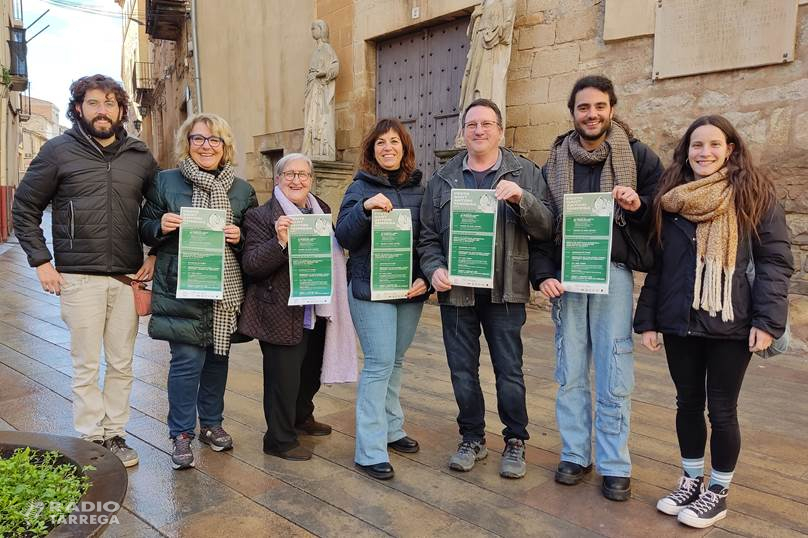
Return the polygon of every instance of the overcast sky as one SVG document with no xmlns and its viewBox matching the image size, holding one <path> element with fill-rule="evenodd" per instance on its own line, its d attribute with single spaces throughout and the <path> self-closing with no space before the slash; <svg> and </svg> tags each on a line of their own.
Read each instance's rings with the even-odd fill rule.
<svg viewBox="0 0 808 538">
<path fill-rule="evenodd" d="M 51 102 L 60 109 L 60 122 L 67 126 L 71 125 L 64 114 L 69 97 L 68 89 L 71 83 L 81 76 L 101 73 L 120 80 L 122 29 L 120 19 L 86 13 L 73 9 L 56 6 L 42 0 L 23 0 L 23 14 L 25 26 L 29 25 L 46 10 L 51 9 L 45 17 L 28 30 L 28 39 L 47 25 L 51 26 L 28 44 L 28 68 L 31 96 Z M 83 0 L 77 3 L 112 13 L 120 13 L 120 7 L 112 0 Z"/>
</svg>

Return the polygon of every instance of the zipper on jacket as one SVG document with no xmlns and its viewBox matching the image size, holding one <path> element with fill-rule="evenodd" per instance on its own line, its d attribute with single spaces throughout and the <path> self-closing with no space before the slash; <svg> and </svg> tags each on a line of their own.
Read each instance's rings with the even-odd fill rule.
<svg viewBox="0 0 808 538">
<path fill-rule="evenodd" d="M 112 227 L 109 222 L 112 214 L 111 199 L 112 182 L 111 177 L 111 162 L 107 160 L 107 183 L 106 187 L 107 199 L 107 211 L 108 227 L 107 232 L 108 236 L 107 243 L 107 251 L 109 255 L 106 258 L 106 265 L 107 273 L 111 273 L 112 269 L 110 260 L 112 260 L 113 244 L 111 231 Z"/>
<path fill-rule="evenodd" d="M 69 222 L 70 220 L 69 229 L 70 240 L 69 242 L 71 251 L 73 248 L 73 242 L 75 235 L 75 216 L 73 202 L 71 199 L 69 202 Z"/>
</svg>

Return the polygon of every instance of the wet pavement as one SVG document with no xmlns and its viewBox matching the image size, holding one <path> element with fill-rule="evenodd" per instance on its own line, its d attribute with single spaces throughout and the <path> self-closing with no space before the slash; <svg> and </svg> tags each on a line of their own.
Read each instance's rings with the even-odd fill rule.
<svg viewBox="0 0 808 538">
<path fill-rule="evenodd" d="M 801 356 L 783 356 L 769 362 L 753 359 L 739 405 L 744 447 L 729 499 L 730 515 L 714 528 L 700 531 L 683 527 L 654 509 L 656 500 L 676 484 L 680 470 L 674 426 L 674 394 L 663 356 L 637 351 L 632 423 L 633 495 L 627 503 L 605 501 L 599 490 L 600 479 L 594 472 L 578 487 L 561 486 L 552 481 L 559 451 L 554 402 L 552 327 L 546 312 L 531 309 L 525 329 L 525 370 L 530 420 L 526 478 L 512 482 L 498 477 L 501 442 L 491 361 L 484 352 L 481 362 L 481 380 L 486 399 L 489 456 L 468 473 L 452 473 L 446 464 L 457 443 L 456 409 L 442 345 L 438 309 L 427 304 L 413 346 L 407 354 L 402 394 L 407 432 L 422 444 L 419 454 L 390 455 L 397 477 L 387 482 L 375 481 L 356 471 L 353 465 L 355 384 L 324 386 L 315 402 L 317 419 L 334 425 L 332 436 L 301 439 L 316 455 L 309 462 L 289 462 L 262 454 L 261 445 L 263 430 L 261 357 L 257 342 L 235 345 L 232 354 L 223 425 L 234 437 L 235 449 L 219 454 L 194 441 L 197 468 L 179 472 L 170 468 L 166 389 L 169 356 L 167 344 L 149 339 L 144 318 L 137 339 L 128 441 L 140 454 L 140 465 L 129 470 L 129 487 L 118 524 L 110 526 L 105 536 L 129 537 L 226 535 L 231 536 L 584 536 L 804 536 L 808 529 L 808 364 Z M 58 298 L 43 293 L 19 246 L 11 241 L 0 246 L 0 429 L 72 435 L 69 334 L 60 318 Z"/>
</svg>

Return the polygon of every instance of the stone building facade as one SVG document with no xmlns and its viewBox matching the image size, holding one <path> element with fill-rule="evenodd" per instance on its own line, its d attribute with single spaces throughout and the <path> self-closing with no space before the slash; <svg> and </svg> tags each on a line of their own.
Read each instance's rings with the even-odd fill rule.
<svg viewBox="0 0 808 538">
<path fill-rule="evenodd" d="M 199 60 L 203 108 L 227 117 L 237 134 L 239 173 L 251 181 L 264 199 L 272 186 L 271 165 L 283 154 L 301 149 L 305 74 L 313 44 L 309 30 L 312 19 L 325 19 L 342 69 L 336 83 L 337 166 L 320 172 L 316 190 L 332 204 L 337 204 L 355 166 L 362 137 L 380 115 L 397 114 L 418 134 L 421 165 L 428 169 L 435 166 L 433 151 L 443 149 L 444 131 L 456 125 L 458 110 L 452 110 L 452 92 L 459 90 L 458 69 L 462 75 L 468 43 L 464 31 L 475 0 L 309 0 L 301 2 L 234 0 L 228 3 L 196 2 L 198 50 L 191 51 L 191 18 L 187 15 L 170 41 L 150 34 L 155 83 L 143 128 L 162 165 L 171 165 L 168 150 L 177 126 L 196 101 L 193 65 Z M 775 65 L 653 80 L 654 35 L 604 42 L 603 35 L 608 2 L 597 0 L 517 0 L 511 59 L 508 73 L 505 145 L 543 164 L 554 137 L 572 127 L 565 103 L 574 80 L 586 74 L 603 73 L 615 82 L 618 94 L 617 113 L 668 163 L 675 142 L 695 116 L 710 113 L 723 114 L 737 126 L 762 164 L 772 169 L 787 214 L 798 270 L 792 281 L 792 293 L 808 296 L 808 166 L 805 162 L 808 131 L 802 127 L 808 119 L 808 4 L 797 8 L 795 60 Z M 191 3 L 178 0 L 150 0 L 147 4 L 185 4 L 187 13 Z"/>
</svg>

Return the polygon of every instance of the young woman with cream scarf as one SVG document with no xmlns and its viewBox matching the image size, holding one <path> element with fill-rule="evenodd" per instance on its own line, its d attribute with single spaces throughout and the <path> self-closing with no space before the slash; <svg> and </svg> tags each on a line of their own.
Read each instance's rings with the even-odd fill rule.
<svg viewBox="0 0 808 538">
<path fill-rule="evenodd" d="M 676 427 L 684 471 L 677 489 L 659 501 L 656 508 L 689 526 L 705 528 L 726 517 L 726 499 L 740 450 L 740 432 L 737 417 L 737 402 L 744 375 L 752 354 L 766 348 L 785 331 L 788 307 L 787 295 L 793 262 L 784 213 L 777 200 L 773 181 L 752 163 L 746 147 L 734 127 L 722 116 L 705 116 L 693 121 L 674 150 L 673 162 L 661 177 L 654 205 L 656 267 L 647 277 L 637 305 L 634 327 L 646 347 L 656 352 L 661 346 L 657 334 L 663 333 L 669 370 L 677 391 Z M 706 399 L 710 422 L 711 474 L 705 481 L 704 460 L 707 431 L 704 413 Z M 751 261 L 757 275 L 752 283 L 746 274 Z"/>
</svg>

